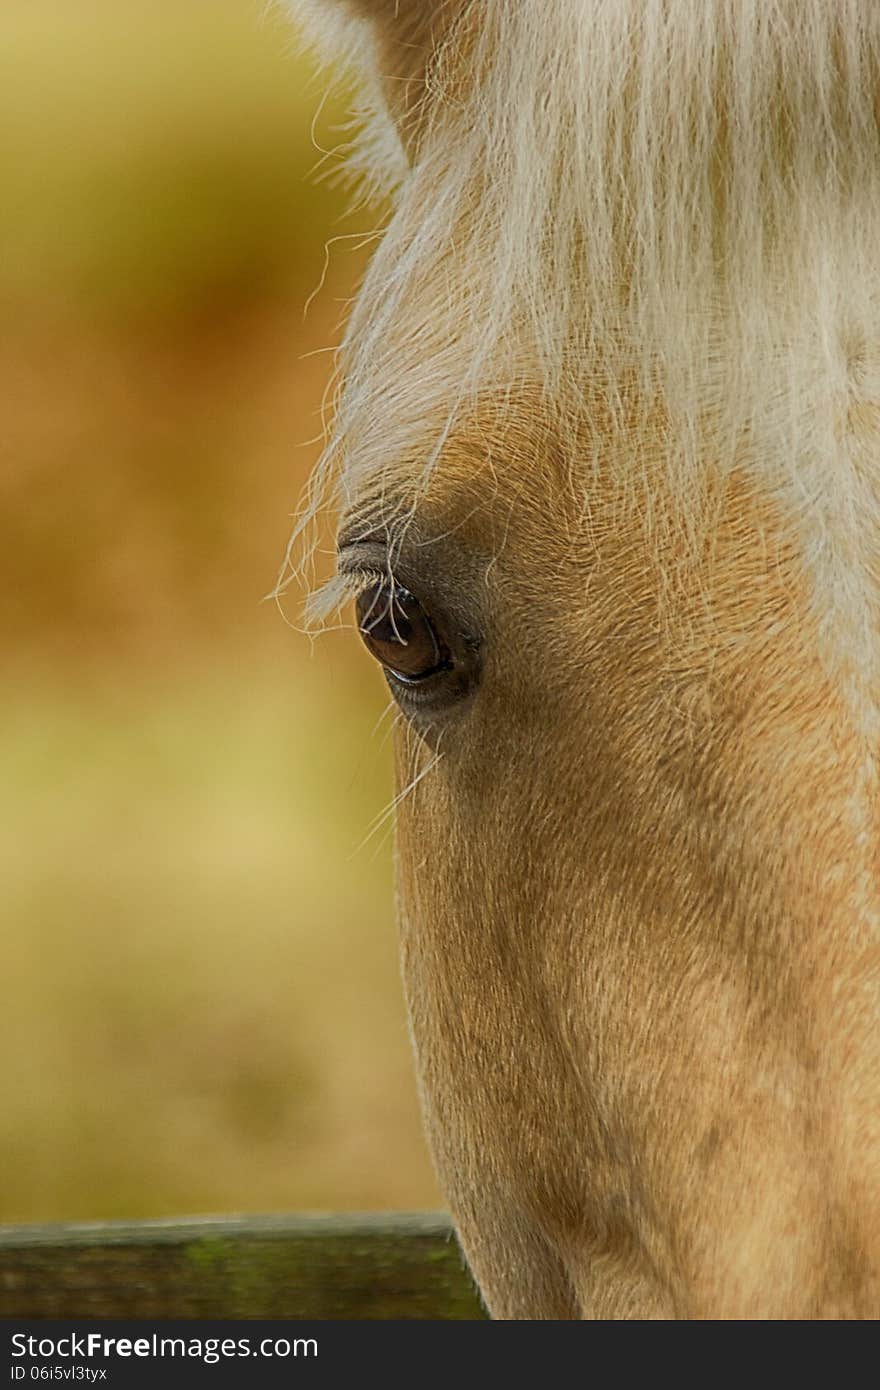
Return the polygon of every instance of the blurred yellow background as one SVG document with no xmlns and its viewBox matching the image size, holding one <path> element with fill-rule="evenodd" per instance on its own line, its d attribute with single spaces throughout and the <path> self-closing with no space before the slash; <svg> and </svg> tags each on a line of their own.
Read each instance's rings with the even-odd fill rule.
<svg viewBox="0 0 880 1390">
<path fill-rule="evenodd" d="M 306 1208 L 408 1208 L 439 1204 L 420 1131 L 398 975 L 387 823 L 363 844 L 391 794 L 385 690 L 350 631 L 323 636 L 313 649 L 263 597 L 274 585 L 295 508 L 316 455 L 333 342 L 364 263 L 353 242 L 335 247 L 326 283 L 304 318 L 330 236 L 371 229 L 371 213 L 345 217 L 345 194 L 310 175 L 320 158 L 310 128 L 327 83 L 300 53 L 292 29 L 261 0 L 3 0 L 0 13 L 0 473 L 4 522 L 0 707 L 3 944 L 0 1220 L 14 1221 Z M 337 140 L 333 106 L 323 111 L 315 140 Z M 286 608 L 295 621 L 302 596 L 291 591 Z"/>
</svg>

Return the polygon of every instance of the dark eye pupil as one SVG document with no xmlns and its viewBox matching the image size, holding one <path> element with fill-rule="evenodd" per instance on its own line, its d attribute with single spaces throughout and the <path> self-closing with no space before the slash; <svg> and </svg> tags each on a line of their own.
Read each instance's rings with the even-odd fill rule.
<svg viewBox="0 0 880 1390">
<path fill-rule="evenodd" d="M 407 589 L 389 583 L 375 584 L 357 599 L 357 619 L 360 632 L 365 644 L 375 657 L 397 678 L 407 682 L 418 681 L 451 665 L 448 652 L 440 641 L 430 620 L 418 599 Z"/>
</svg>

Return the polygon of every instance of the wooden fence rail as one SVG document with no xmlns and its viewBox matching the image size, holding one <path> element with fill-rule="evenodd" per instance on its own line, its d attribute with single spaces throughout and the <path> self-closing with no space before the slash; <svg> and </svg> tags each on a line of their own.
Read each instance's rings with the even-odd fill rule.
<svg viewBox="0 0 880 1390">
<path fill-rule="evenodd" d="M 439 1214 L 371 1214 L 367 1215 L 282 1216 L 0 1227 L 0 1316 L 28 1318 L 281 1318 L 304 1319 L 478 1319 L 484 1316 L 447 1219 Z"/>
</svg>

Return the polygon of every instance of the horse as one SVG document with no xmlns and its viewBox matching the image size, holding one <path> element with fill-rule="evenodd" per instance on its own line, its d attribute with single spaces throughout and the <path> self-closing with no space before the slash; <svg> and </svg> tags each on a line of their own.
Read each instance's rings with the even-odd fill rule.
<svg viewBox="0 0 880 1390">
<path fill-rule="evenodd" d="M 397 868 L 402 968 L 426 1134 L 462 1249 L 493 1319 L 851 1318 L 880 1315 L 880 5 L 866 0 L 294 0 L 323 51 L 354 66 L 364 127 L 353 158 L 393 205 L 345 330 L 338 407 L 311 504 L 339 510 L 337 573 L 312 601 L 315 613 L 354 600 L 358 627 L 396 702 Z"/>
</svg>

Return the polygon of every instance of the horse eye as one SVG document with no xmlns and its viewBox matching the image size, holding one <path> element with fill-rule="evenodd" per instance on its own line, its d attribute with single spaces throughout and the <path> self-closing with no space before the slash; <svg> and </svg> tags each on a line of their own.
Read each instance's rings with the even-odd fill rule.
<svg viewBox="0 0 880 1390">
<path fill-rule="evenodd" d="M 360 595 L 356 605 L 358 628 L 366 646 L 393 678 L 406 684 L 412 684 L 453 667 L 450 654 L 420 602 L 409 590 L 387 582 L 375 584 Z"/>
</svg>

